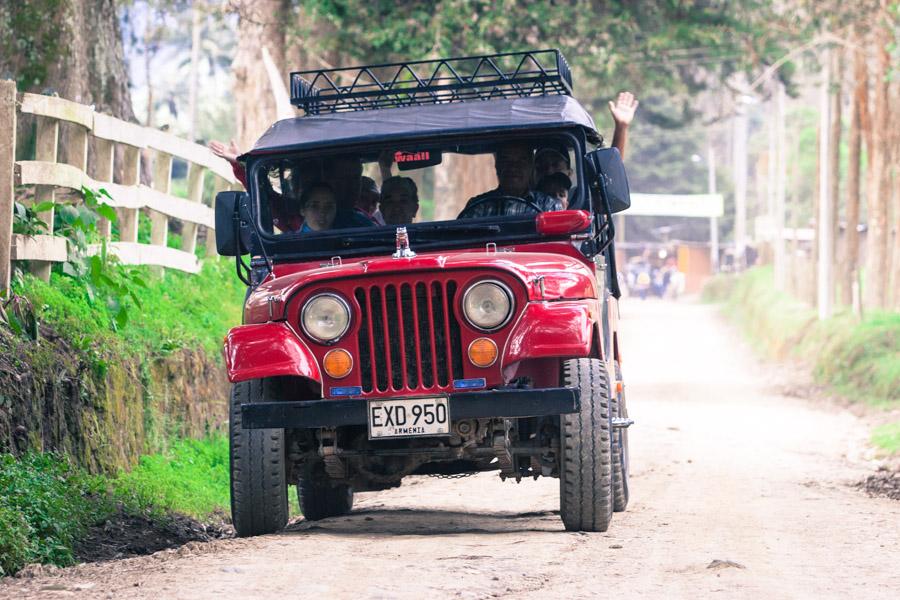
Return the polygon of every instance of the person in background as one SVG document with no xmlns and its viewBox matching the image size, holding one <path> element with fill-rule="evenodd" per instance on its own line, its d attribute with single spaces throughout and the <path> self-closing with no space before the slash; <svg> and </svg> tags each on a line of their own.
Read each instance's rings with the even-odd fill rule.
<svg viewBox="0 0 900 600">
<path fill-rule="evenodd" d="M 381 193 L 380 210 L 386 225 L 404 225 L 412 223 L 416 216 L 419 206 L 419 202 L 416 183 L 409 177 L 393 176 L 384 181 Z"/>
<path fill-rule="evenodd" d="M 384 225 L 385 221 L 378 207 L 381 195 L 379 188 L 375 181 L 371 177 L 363 176 L 361 179 L 361 187 L 359 199 L 356 205 L 356 210 L 372 221 L 377 225 Z"/>
<path fill-rule="evenodd" d="M 619 93 L 615 101 L 609 101 L 609 109 L 612 115 L 615 125 L 612 143 L 612 146 L 618 149 L 624 161 L 627 138 L 627 130 L 634 117 L 639 102 L 632 93 L 627 91 Z"/>
<path fill-rule="evenodd" d="M 538 184 L 537 189 L 541 192 L 559 200 L 562 206 L 562 210 L 566 210 L 568 206 L 568 195 L 572 185 L 571 179 L 563 172 L 556 172 L 542 178 Z"/>
<path fill-rule="evenodd" d="M 337 213 L 337 203 L 335 193 L 328 184 L 319 182 L 313 185 L 304 191 L 300 199 L 300 211 L 304 220 L 300 233 L 316 232 L 331 229 Z"/>
</svg>

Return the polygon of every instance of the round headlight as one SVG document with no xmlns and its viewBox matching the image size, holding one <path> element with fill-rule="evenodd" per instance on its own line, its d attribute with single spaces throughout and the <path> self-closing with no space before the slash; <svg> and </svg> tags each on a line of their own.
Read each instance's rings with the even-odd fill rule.
<svg viewBox="0 0 900 600">
<path fill-rule="evenodd" d="M 305 334 L 318 341 L 328 343 L 336 341 L 348 330 L 350 322 L 350 312 L 348 304 L 339 296 L 327 293 L 317 295 L 308 300 L 302 311 L 301 318 L 301 324 Z"/>
<path fill-rule="evenodd" d="M 463 299 L 463 307 L 466 318 L 476 328 L 487 331 L 496 329 L 507 323 L 512 313 L 512 294 L 506 286 L 498 282 L 489 281 L 478 283 L 470 287 L 466 292 Z"/>
</svg>

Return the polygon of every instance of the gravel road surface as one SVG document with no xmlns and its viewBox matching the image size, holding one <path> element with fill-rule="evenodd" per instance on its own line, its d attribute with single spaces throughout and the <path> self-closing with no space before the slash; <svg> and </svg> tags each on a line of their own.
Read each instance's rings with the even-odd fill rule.
<svg viewBox="0 0 900 600">
<path fill-rule="evenodd" d="M 298 521 L 280 535 L 190 545 L 145 557 L 74 567 L 49 575 L 0 582 L 0 597 L 159 598 L 210 599 L 243 598 L 535 598 L 540 597 L 755 598 L 900 598 L 900 502 L 869 498 L 851 486 L 871 472 L 864 423 L 848 411 L 784 394 L 802 375 L 759 362 L 732 329 L 709 306 L 630 300 L 623 306 L 624 366 L 630 414 L 638 423 L 631 429 L 632 499 L 628 512 L 617 514 L 607 534 L 565 533 L 558 515 L 558 481 L 551 479 L 504 483 L 489 473 L 456 481 L 414 477 L 394 491 L 358 495 L 357 507 L 350 516 L 312 523 Z"/>
</svg>

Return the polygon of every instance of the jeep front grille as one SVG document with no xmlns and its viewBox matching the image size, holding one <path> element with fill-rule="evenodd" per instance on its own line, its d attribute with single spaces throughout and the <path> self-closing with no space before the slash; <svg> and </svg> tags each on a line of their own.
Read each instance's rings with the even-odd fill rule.
<svg viewBox="0 0 900 600">
<path fill-rule="evenodd" d="M 364 392 L 445 390 L 451 388 L 453 380 L 463 378 L 463 354 L 459 324 L 454 313 L 454 302 L 458 287 L 455 281 L 425 281 L 357 287 L 353 293 L 361 309 L 361 324 L 358 335 L 361 384 Z"/>
</svg>

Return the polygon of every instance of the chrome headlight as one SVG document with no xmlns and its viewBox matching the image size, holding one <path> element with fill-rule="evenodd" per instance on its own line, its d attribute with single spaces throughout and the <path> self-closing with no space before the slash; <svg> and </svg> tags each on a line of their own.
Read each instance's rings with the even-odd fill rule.
<svg viewBox="0 0 900 600">
<path fill-rule="evenodd" d="M 473 285 L 465 292 L 462 303 L 465 316 L 469 323 L 478 329 L 485 331 L 494 330 L 506 324 L 512 315 L 513 307 L 513 298 L 512 293 L 507 286 L 497 281 L 483 281 Z"/>
<path fill-rule="evenodd" d="M 338 295 L 329 293 L 323 293 L 315 296 L 308 300 L 301 313 L 301 325 L 305 333 L 314 340 L 325 343 L 335 342 L 346 333 L 350 324 L 350 309 L 346 301 Z"/>
</svg>

